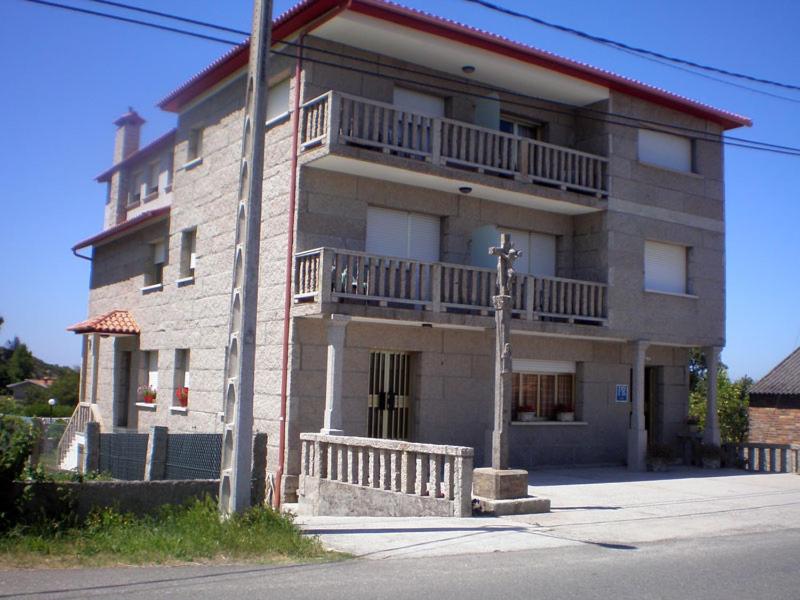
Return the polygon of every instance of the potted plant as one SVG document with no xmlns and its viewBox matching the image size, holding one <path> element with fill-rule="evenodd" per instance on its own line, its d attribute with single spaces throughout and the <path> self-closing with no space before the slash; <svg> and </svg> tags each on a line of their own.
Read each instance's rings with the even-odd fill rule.
<svg viewBox="0 0 800 600">
<path fill-rule="evenodd" d="M 142 398 L 145 403 L 154 403 L 157 397 L 157 392 L 156 388 L 151 385 L 147 385 L 139 388 L 139 392 Z"/>
<path fill-rule="evenodd" d="M 536 411 L 534 406 L 525 405 L 517 408 L 517 420 L 523 422 L 531 422 L 537 420 L 537 416 Z"/>
<path fill-rule="evenodd" d="M 697 433 L 699 428 L 699 417 L 692 415 L 688 415 L 685 421 L 689 433 Z"/>
<path fill-rule="evenodd" d="M 176 389 L 176 399 L 179 406 L 185 408 L 188 406 L 189 392 L 189 388 L 185 386 Z"/>
<path fill-rule="evenodd" d="M 702 463 L 704 468 L 713 469 L 717 469 L 721 468 L 722 451 L 720 447 L 715 445 L 702 445 L 701 451 Z"/>
<path fill-rule="evenodd" d="M 665 444 L 653 444 L 648 448 L 647 455 L 647 459 L 648 469 L 654 472 L 662 472 L 667 471 L 669 466 L 675 460 L 675 455 L 672 446 Z"/>
<path fill-rule="evenodd" d="M 565 404 L 561 404 L 556 406 L 554 410 L 556 419 L 557 421 L 566 422 L 571 422 L 575 420 L 575 414 L 571 407 Z"/>
</svg>

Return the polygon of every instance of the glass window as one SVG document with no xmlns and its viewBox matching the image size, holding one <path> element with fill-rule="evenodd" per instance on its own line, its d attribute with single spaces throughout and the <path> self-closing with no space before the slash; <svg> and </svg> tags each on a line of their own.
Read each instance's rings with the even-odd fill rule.
<svg viewBox="0 0 800 600">
<path fill-rule="evenodd" d="M 196 229 L 192 229 L 183 232 L 181 242 L 181 255 L 180 278 L 183 279 L 194 277 L 196 261 Z"/>
<path fill-rule="evenodd" d="M 525 421 L 551 420 L 556 418 L 558 412 L 574 412 L 574 374 L 522 373 L 513 373 L 512 378 L 512 420 Z"/>
<path fill-rule="evenodd" d="M 189 133 L 187 155 L 187 162 L 194 160 L 200 157 L 202 153 L 203 137 L 203 128 L 194 128 Z"/>
</svg>

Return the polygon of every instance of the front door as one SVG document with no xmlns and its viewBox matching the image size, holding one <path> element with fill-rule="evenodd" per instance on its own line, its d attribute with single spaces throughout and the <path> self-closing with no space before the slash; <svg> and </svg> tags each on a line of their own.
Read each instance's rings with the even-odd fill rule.
<svg viewBox="0 0 800 600">
<path fill-rule="evenodd" d="M 370 353 L 369 389 L 368 404 L 367 437 L 406 440 L 409 436 L 410 390 L 409 364 L 411 356 L 407 353 L 374 351 Z"/>
<path fill-rule="evenodd" d="M 131 373 L 132 369 L 132 351 L 122 351 L 119 355 L 119 367 L 117 370 L 117 376 L 115 416 L 115 426 L 120 427 L 127 427 L 129 418 L 130 406 Z"/>
<path fill-rule="evenodd" d="M 661 433 L 658 424 L 658 397 L 657 379 L 658 367 L 645 367 L 645 388 L 644 399 L 645 427 L 648 433 L 648 445 L 657 444 L 661 442 Z"/>
</svg>

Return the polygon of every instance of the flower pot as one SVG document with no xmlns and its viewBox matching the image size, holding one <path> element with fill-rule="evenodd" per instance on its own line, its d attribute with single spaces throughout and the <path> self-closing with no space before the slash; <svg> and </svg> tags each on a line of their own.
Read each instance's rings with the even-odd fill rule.
<svg viewBox="0 0 800 600">
<path fill-rule="evenodd" d="M 185 408 L 188 406 L 189 391 L 189 387 L 183 387 L 176 390 L 176 399 L 180 407 Z"/>
<path fill-rule="evenodd" d="M 143 399 L 145 403 L 154 403 L 156 398 L 156 396 L 152 395 L 144 395 Z"/>
<path fill-rule="evenodd" d="M 517 420 L 523 422 L 532 422 L 537 420 L 537 416 L 535 412 L 529 411 L 522 411 L 517 414 Z"/>
<path fill-rule="evenodd" d="M 575 413 L 571 411 L 567 412 L 558 412 L 556 415 L 556 420 L 562 422 L 573 422 L 575 419 Z"/>
</svg>

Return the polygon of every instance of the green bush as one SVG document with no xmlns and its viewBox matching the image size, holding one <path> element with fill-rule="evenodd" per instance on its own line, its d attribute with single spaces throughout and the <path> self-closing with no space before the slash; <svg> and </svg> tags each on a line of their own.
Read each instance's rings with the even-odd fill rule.
<svg viewBox="0 0 800 600">
<path fill-rule="evenodd" d="M 16 479 L 21 475 L 35 441 L 35 435 L 30 424 L 17 417 L 3 415 L 0 419 L 0 488 L 6 489 Z"/>
</svg>

